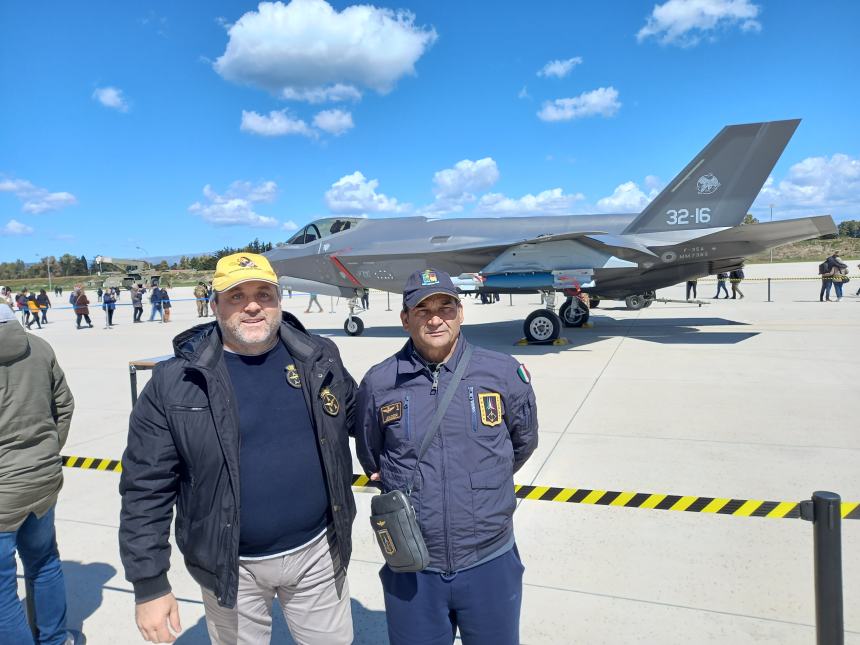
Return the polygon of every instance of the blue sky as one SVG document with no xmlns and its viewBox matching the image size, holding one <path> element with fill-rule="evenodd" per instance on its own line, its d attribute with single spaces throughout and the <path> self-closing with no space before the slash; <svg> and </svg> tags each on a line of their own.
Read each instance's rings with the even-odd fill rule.
<svg viewBox="0 0 860 645">
<path fill-rule="evenodd" d="M 373 5 L 304 0 L 289 3 L 217 2 L 31 2 L 8 0 L 0 6 L 0 262 L 61 253 L 130 257 L 206 251 L 253 240 L 284 241 L 295 226 L 333 212 L 381 217 L 414 214 L 453 217 L 638 211 L 726 124 L 798 117 L 804 119 L 752 210 L 763 219 L 792 217 L 828 213 L 838 220 L 860 218 L 860 50 L 856 36 L 860 3 L 733 0 L 670 0 L 666 2 L 389 2 Z"/>
</svg>

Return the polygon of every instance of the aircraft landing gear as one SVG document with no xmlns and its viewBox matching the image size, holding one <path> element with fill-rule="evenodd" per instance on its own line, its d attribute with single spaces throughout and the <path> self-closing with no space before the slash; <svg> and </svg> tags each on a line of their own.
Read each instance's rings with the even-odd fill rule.
<svg viewBox="0 0 860 645">
<path fill-rule="evenodd" d="M 361 335 L 364 329 L 364 322 L 355 314 L 355 310 L 359 305 L 360 299 L 358 295 L 355 295 L 348 301 L 349 313 L 343 327 L 346 334 L 350 336 L 357 336 Z"/>
<path fill-rule="evenodd" d="M 646 299 L 643 295 L 637 294 L 626 296 L 625 301 L 626 307 L 631 310 L 639 310 L 646 306 Z"/>
<path fill-rule="evenodd" d="M 589 308 L 581 299 L 574 297 L 569 297 L 561 307 L 559 311 L 559 316 L 562 322 L 565 327 L 581 327 L 588 321 L 590 314 Z"/>
<path fill-rule="evenodd" d="M 602 300 L 597 296 L 590 296 L 589 299 L 589 304 L 590 308 L 597 308 Z"/>
<path fill-rule="evenodd" d="M 562 327 L 562 320 L 555 312 L 555 291 L 545 291 L 543 294 L 546 305 L 546 309 L 540 309 L 533 312 L 525 319 L 523 326 L 523 332 L 528 342 L 548 342 L 553 341 L 559 338 Z"/>
</svg>

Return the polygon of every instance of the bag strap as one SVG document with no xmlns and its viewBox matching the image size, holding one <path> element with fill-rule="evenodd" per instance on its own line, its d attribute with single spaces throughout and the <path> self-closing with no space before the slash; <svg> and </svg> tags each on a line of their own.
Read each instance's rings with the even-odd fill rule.
<svg viewBox="0 0 860 645">
<path fill-rule="evenodd" d="M 430 428 L 423 438 L 417 457 L 406 493 L 407 497 L 411 495 L 412 490 L 420 461 L 428 449 L 440 426 L 445 413 L 456 392 L 457 387 L 464 374 L 472 353 L 473 348 L 471 345 L 467 345 L 461 356 L 451 381 L 445 391 L 430 425 Z"/>
</svg>

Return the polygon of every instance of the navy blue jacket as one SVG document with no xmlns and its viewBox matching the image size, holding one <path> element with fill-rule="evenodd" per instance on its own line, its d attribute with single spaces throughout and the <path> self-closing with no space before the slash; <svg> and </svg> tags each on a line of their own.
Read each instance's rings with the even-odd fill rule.
<svg viewBox="0 0 860 645">
<path fill-rule="evenodd" d="M 176 509 L 175 539 L 193 579 L 214 593 L 222 607 L 235 607 L 238 589 L 239 507 L 239 415 L 224 360 L 221 336 L 215 321 L 188 329 L 174 339 L 175 358 L 159 363 L 132 411 L 120 482 L 122 501 L 119 533 L 120 553 L 127 579 L 133 583 L 137 602 L 158 598 L 171 590 L 166 574 L 170 564 L 169 534 L 174 505 Z M 337 572 L 345 570 L 351 555 L 351 527 L 355 514 L 348 433 L 353 429 L 355 383 L 342 364 L 337 348 L 331 340 L 309 334 L 294 316 L 284 312 L 279 337 L 292 356 L 316 434 L 328 491 L 333 530 L 329 532 L 329 547 Z M 333 393 L 338 405 L 326 409 L 323 392 Z M 272 495 L 297 495 L 302 491 L 272 491 Z"/>
<path fill-rule="evenodd" d="M 446 412 L 436 436 L 421 461 L 411 498 L 430 556 L 429 568 L 449 572 L 466 569 L 500 550 L 513 540 L 512 516 L 516 506 L 512 474 L 523 465 L 537 446 L 538 432 L 535 398 L 531 385 L 518 376 L 519 363 L 510 356 L 475 346 L 470 363 Z M 369 369 L 359 388 L 356 405 L 356 442 L 358 458 L 368 474 L 380 471 L 384 491 L 407 488 L 421 442 L 467 343 L 461 334 L 453 357 L 440 368 L 437 389 L 433 392 L 433 374 L 414 351 L 411 339 L 396 355 Z"/>
</svg>

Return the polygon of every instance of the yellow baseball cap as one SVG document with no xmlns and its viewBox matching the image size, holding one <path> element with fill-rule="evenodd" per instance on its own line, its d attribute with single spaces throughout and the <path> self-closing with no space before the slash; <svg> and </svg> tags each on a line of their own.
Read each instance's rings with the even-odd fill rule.
<svg viewBox="0 0 860 645">
<path fill-rule="evenodd" d="M 213 289 L 218 292 L 226 291 L 242 283 L 255 280 L 267 282 L 279 286 L 278 279 L 267 258 L 259 254 L 247 253 L 237 253 L 220 258 L 217 263 L 213 281 Z"/>
</svg>

